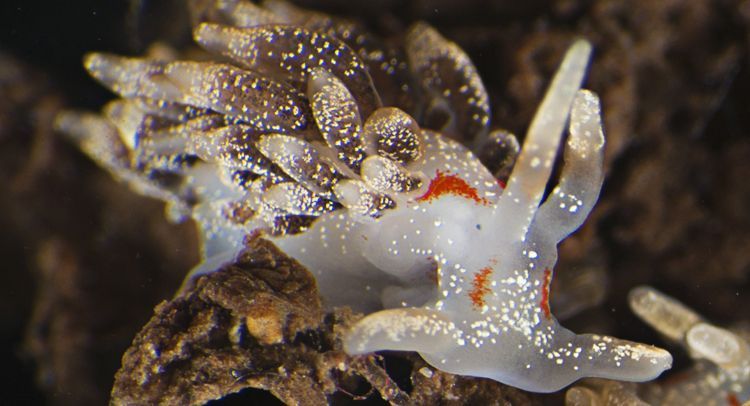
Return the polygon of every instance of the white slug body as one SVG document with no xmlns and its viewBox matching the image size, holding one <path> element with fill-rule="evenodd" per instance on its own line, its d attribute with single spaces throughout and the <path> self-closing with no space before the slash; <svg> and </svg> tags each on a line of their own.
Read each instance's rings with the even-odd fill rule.
<svg viewBox="0 0 750 406">
<path fill-rule="evenodd" d="M 637 381 L 652 379 L 671 366 L 671 356 L 663 349 L 603 336 L 575 334 L 559 325 L 549 308 L 549 286 L 557 256 L 556 245 L 583 222 L 596 201 L 602 182 L 603 137 L 598 96 L 580 88 L 592 47 L 579 40 L 569 50 L 527 134 L 520 156 L 514 136 L 497 131 L 489 132 L 489 99 L 475 69 L 462 50 L 425 24 L 416 24 L 406 37 L 406 62 L 398 62 L 398 51 L 370 52 L 371 39 L 354 26 L 272 0 L 265 10 L 244 1 L 216 1 L 201 17 L 220 15 L 234 27 L 203 23 L 195 28 L 195 40 L 206 49 L 231 60 L 233 64 L 126 58 L 100 54 L 87 56 L 86 67 L 92 75 L 122 97 L 105 108 L 105 117 L 68 113 L 59 116 L 58 127 L 78 138 L 84 150 L 137 190 L 168 201 L 173 214 L 194 218 L 202 230 L 204 260 L 188 277 L 213 271 L 239 253 L 246 238 L 268 238 L 315 274 L 322 295 L 330 305 L 346 305 L 370 313 L 350 330 L 344 346 L 351 355 L 386 350 L 418 351 L 431 365 L 448 372 L 489 378 L 527 390 L 553 392 L 584 376 Z M 541 202 L 567 122 L 569 132 L 560 182 L 547 199 Z M 437 112 L 449 117 L 435 132 L 419 126 Z M 459 133 L 475 145 L 476 154 L 455 139 Z M 410 74 L 417 77 L 419 92 L 411 86 Z"/>
</svg>

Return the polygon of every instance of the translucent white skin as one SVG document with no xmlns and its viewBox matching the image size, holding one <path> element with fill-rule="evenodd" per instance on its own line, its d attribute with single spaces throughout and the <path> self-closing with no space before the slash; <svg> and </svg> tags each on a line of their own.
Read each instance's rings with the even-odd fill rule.
<svg viewBox="0 0 750 406">
<path fill-rule="evenodd" d="M 233 164 L 217 160 L 219 132 L 186 130 L 160 137 L 153 147 L 164 153 L 189 153 L 201 159 L 199 163 L 179 169 L 184 181 L 178 190 L 164 190 L 120 161 L 111 149 L 119 133 L 125 146 L 138 144 L 131 134 L 139 122 L 137 115 L 108 108 L 108 126 L 99 118 L 90 123 L 77 115 L 61 115 L 57 126 L 77 136 L 82 147 L 138 190 L 171 202 L 178 214 L 193 216 L 201 229 L 203 262 L 192 271 L 186 281 L 230 263 L 242 248 L 244 239 L 269 225 L 266 217 L 283 212 L 318 216 L 309 230 L 281 237 L 265 236 L 316 274 L 320 292 L 330 305 L 346 305 L 365 312 L 377 311 L 360 320 L 345 337 L 344 348 L 352 355 L 384 350 L 418 351 L 431 365 L 448 372 L 489 378 L 530 391 L 553 392 L 587 375 L 631 381 L 651 380 L 672 364 L 668 352 L 651 346 L 595 335 L 577 335 L 559 325 L 548 306 L 549 284 L 557 257 L 556 245 L 584 221 L 598 196 L 602 182 L 603 135 L 597 95 L 580 88 L 591 51 L 590 43 L 579 41 L 570 48 L 526 136 L 524 146 L 504 191 L 471 151 L 460 144 L 432 131 L 418 129 L 421 154 L 403 165 L 373 152 L 373 145 L 365 145 L 360 174 L 338 163 L 345 176 L 330 192 L 321 188 L 314 192 L 333 196 L 344 207 L 323 213 L 299 195 L 316 188 L 286 161 L 307 149 L 326 150 L 276 130 L 303 127 L 300 115 L 274 113 L 285 106 L 294 106 L 299 95 L 279 84 L 275 95 L 267 86 L 252 87 L 257 75 L 226 65 L 181 62 L 168 64 L 93 54 L 85 62 L 91 74 L 125 98 L 143 97 L 185 104 L 237 117 L 264 130 L 254 147 L 293 179 L 268 187 L 237 188 L 229 179 Z M 363 104 L 374 111 L 368 119 L 388 108 L 379 108 L 377 93 L 367 93 L 371 82 L 354 68 L 347 80 L 361 89 L 350 92 L 333 72 L 308 71 L 308 100 L 313 101 L 328 85 L 342 91 L 335 96 L 324 94 L 330 105 L 359 105 L 359 113 L 330 117 L 326 123 L 340 129 L 347 125 L 360 125 Z M 237 29 L 202 23 L 196 30 L 196 41 L 243 65 L 254 42 Z M 364 189 L 389 195 L 397 204 L 374 217 L 355 210 Z M 569 130 L 560 182 L 543 204 L 542 199 L 567 122 Z M 390 191 L 384 174 L 392 170 L 422 179 L 422 186 L 410 192 Z M 229 202 L 246 201 L 260 214 L 241 225 L 227 219 L 223 210 Z M 438 193 L 430 187 L 442 179 L 455 181 L 460 187 Z M 475 70 L 462 69 L 479 95 L 485 93 Z M 180 192 L 189 189 L 196 204 L 184 208 Z M 320 132 L 323 113 L 311 102 Z M 449 48 L 456 60 L 469 61 L 456 47 Z M 294 36 L 280 38 L 282 45 L 304 32 L 295 29 Z M 240 93 L 233 85 L 237 79 L 248 85 Z M 255 104 L 253 94 L 276 107 Z M 211 82 L 219 76 L 233 80 Z M 367 141 L 366 127 L 359 133 Z M 290 29 L 276 27 L 275 34 Z M 432 42 L 442 40 L 431 33 Z"/>
<path fill-rule="evenodd" d="M 750 400 L 750 344 L 739 335 L 725 329 L 714 326 L 704 321 L 702 317 L 678 301 L 648 286 L 643 286 L 631 290 L 629 297 L 630 306 L 638 316 L 666 337 L 684 346 L 695 361 L 692 367 L 680 373 L 676 379 L 649 384 L 642 397 L 653 404 L 689 406 L 708 405 L 744 404 Z"/>
</svg>

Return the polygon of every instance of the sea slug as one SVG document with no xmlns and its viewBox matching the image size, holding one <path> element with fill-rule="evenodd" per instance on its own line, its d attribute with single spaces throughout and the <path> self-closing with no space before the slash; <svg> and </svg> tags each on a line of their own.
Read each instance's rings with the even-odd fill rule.
<svg viewBox="0 0 750 406">
<path fill-rule="evenodd" d="M 484 86 L 466 53 L 425 23 L 415 23 L 405 37 L 403 49 L 388 47 L 354 23 L 303 10 L 279 1 L 268 1 L 263 8 L 248 1 L 196 2 L 194 39 L 212 55 L 197 61 L 171 60 L 164 56 L 137 58 L 94 53 L 84 58 L 87 71 L 121 98 L 106 105 L 101 114 L 66 112 L 57 119 L 58 128 L 74 137 L 86 153 L 139 192 L 165 200 L 172 218 L 193 218 L 201 230 L 203 262 L 193 270 L 187 280 L 232 261 L 248 238 L 267 238 L 315 273 L 321 294 L 330 306 L 346 305 L 369 314 L 350 329 L 343 346 L 351 355 L 386 350 L 416 351 L 435 367 L 448 372 L 492 379 L 530 391 L 551 392 L 587 376 L 634 381 L 650 380 L 671 366 L 671 354 L 655 347 L 599 335 L 577 335 L 559 325 L 548 302 L 558 243 L 581 225 L 597 200 L 602 182 L 603 135 L 598 96 L 581 88 L 592 45 L 578 39 L 567 52 L 527 132 L 520 154 L 515 137 L 501 130 L 490 131 L 490 106 Z M 568 122 L 568 135 L 560 181 L 543 202 L 544 193 Z"/>
</svg>

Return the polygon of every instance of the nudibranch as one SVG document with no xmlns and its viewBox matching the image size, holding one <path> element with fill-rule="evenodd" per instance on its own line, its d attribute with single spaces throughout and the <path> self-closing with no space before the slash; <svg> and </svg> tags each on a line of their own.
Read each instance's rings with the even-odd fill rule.
<svg viewBox="0 0 750 406">
<path fill-rule="evenodd" d="M 202 232 L 202 260 L 187 280 L 231 262 L 248 238 L 267 238 L 314 273 L 322 296 L 331 307 L 345 305 L 367 313 L 345 337 L 344 350 L 353 355 L 385 350 L 417 351 L 432 366 L 448 372 L 492 379 L 530 391 L 555 391 L 582 377 L 593 376 L 632 381 L 650 380 L 671 366 L 671 354 L 655 347 L 599 335 L 577 335 L 561 326 L 550 310 L 549 289 L 557 256 L 556 245 L 584 221 L 598 197 L 602 181 L 603 134 L 598 96 L 580 88 L 592 49 L 589 43 L 578 39 L 567 52 L 529 128 L 520 154 L 515 136 L 501 130 L 490 131 L 488 95 L 468 55 L 425 23 L 414 24 L 406 35 L 403 48 L 389 47 L 351 22 L 300 9 L 277 0 L 259 6 L 244 0 L 203 2 L 194 8 L 196 42 L 218 58 L 184 62 L 164 56 L 134 58 L 95 53 L 84 58 L 87 71 L 121 98 L 106 105 L 101 115 L 68 112 L 58 118 L 57 127 L 74 137 L 88 154 L 139 192 L 165 200 L 172 216 L 193 218 Z M 568 135 L 559 184 L 542 203 L 544 194 L 567 123 Z"/>
<path fill-rule="evenodd" d="M 680 302 L 648 286 L 642 286 L 632 290 L 629 296 L 630 308 L 643 320 L 668 339 L 685 347 L 691 357 L 695 362 L 693 366 L 662 382 L 651 382 L 640 397 L 653 404 L 690 406 L 695 405 L 717 405 L 738 406 L 750 402 L 750 336 L 747 331 L 735 331 L 715 326 Z"/>
</svg>

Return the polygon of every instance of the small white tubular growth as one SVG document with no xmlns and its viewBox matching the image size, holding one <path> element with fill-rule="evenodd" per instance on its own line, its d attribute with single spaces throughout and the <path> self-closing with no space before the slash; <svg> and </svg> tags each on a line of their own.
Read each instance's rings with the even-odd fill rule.
<svg viewBox="0 0 750 406">
<path fill-rule="evenodd" d="M 461 339 L 458 331 L 448 315 L 442 312 L 421 308 L 404 308 L 402 309 L 388 309 L 371 314 L 360 320 L 346 336 L 344 342 L 345 351 L 352 355 L 368 353 L 384 349 L 400 351 L 418 351 L 423 354 L 441 354 L 456 344 L 457 340 Z"/>
<path fill-rule="evenodd" d="M 682 342 L 686 335 L 689 329 L 701 321 L 701 317 L 681 303 L 648 286 L 643 286 L 632 289 L 629 295 L 629 304 L 634 313 L 655 329 L 668 338 L 677 342 Z"/>
<path fill-rule="evenodd" d="M 696 314 L 680 302 L 649 287 L 639 287 L 630 293 L 630 304 L 636 314 L 656 330 L 684 346 L 692 358 L 696 361 L 694 367 L 681 371 L 680 380 L 657 382 L 644 391 L 645 399 L 653 404 L 687 406 L 728 404 L 732 405 L 747 404 L 750 399 L 750 346 L 744 338 L 732 331 L 714 326 L 705 322 Z"/>
<path fill-rule="evenodd" d="M 584 221 L 597 201 L 603 180 L 603 156 L 604 136 L 601 122 L 599 98 L 593 93 L 587 90 L 579 90 L 572 106 L 569 133 L 564 155 L 564 162 L 559 184 L 552 192 L 537 213 L 535 222 L 545 229 L 539 231 L 548 235 L 554 242 L 558 242 L 577 229 Z"/>
<path fill-rule="evenodd" d="M 688 331 L 685 340 L 688 347 L 691 351 L 692 357 L 708 359 L 726 370 L 731 370 L 743 364 L 750 363 L 750 350 L 747 343 L 739 337 L 730 331 L 704 323 L 698 323 Z"/>
<path fill-rule="evenodd" d="M 563 130 L 574 100 L 583 80 L 591 52 L 591 44 L 584 40 L 578 40 L 569 49 L 528 129 L 521 153 L 518 158 L 506 188 L 499 202 L 497 214 L 503 216 L 502 227 L 504 233 L 509 233 L 510 240 L 520 241 L 525 238 L 530 224 L 539 205 L 552 170 L 554 159 L 560 143 Z"/>
</svg>

